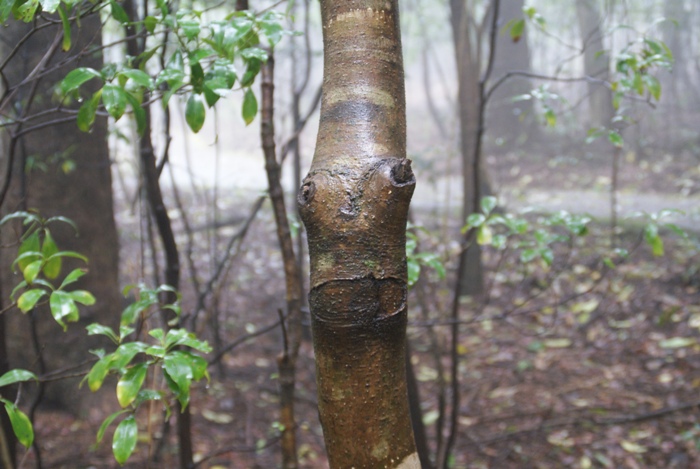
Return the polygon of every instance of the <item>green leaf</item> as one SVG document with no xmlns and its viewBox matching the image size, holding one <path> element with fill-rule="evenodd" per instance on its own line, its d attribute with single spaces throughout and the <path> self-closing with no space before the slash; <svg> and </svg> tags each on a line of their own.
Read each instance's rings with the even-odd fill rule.
<svg viewBox="0 0 700 469">
<path fill-rule="evenodd" d="M 57 278 L 61 271 L 62 265 L 62 259 L 59 257 L 51 257 L 59 251 L 57 246 L 48 229 L 46 229 L 44 241 L 42 247 L 42 253 L 45 259 L 52 259 L 47 261 L 43 267 L 43 272 L 46 277 L 51 280 Z"/>
<path fill-rule="evenodd" d="M 153 34 L 157 25 L 158 21 L 155 17 L 151 16 L 147 16 L 144 20 L 144 25 L 149 34 Z"/>
<path fill-rule="evenodd" d="M 514 22 L 510 28 L 510 35 L 513 42 L 517 43 L 522 37 L 524 31 L 525 23 L 525 19 L 521 19 Z"/>
<path fill-rule="evenodd" d="M 121 5 L 112 0 L 110 3 L 111 11 L 113 18 L 117 21 L 122 24 L 127 24 L 131 22 L 129 17 Z"/>
<path fill-rule="evenodd" d="M 39 231 L 35 230 L 22 242 L 18 251 L 18 260 L 16 260 L 19 269 L 23 271 L 29 263 L 33 262 L 38 258 L 40 258 L 40 248 Z M 26 256 L 22 257 L 23 254 L 29 253 L 30 251 L 36 254 L 33 256 Z"/>
<path fill-rule="evenodd" d="M 0 4 L 0 22 L 5 23 L 9 17 L 12 12 L 13 6 L 15 2 L 14 0 L 3 0 Z"/>
<path fill-rule="evenodd" d="M 247 126 L 252 123 L 256 116 L 258 111 L 258 105 L 257 100 L 255 95 L 251 89 L 247 89 L 244 98 L 242 108 L 242 116 Z"/>
<path fill-rule="evenodd" d="M 191 382 L 194 378 L 191 361 L 188 357 L 181 352 L 176 351 L 166 355 L 163 361 L 163 367 L 168 376 L 176 386 L 176 396 L 180 403 L 183 409 L 187 406 L 190 396 L 190 390 Z"/>
<path fill-rule="evenodd" d="M 86 377 L 89 388 L 94 392 L 100 389 L 110 369 L 110 366 L 113 359 L 112 353 L 102 358 L 95 363 Z"/>
<path fill-rule="evenodd" d="M 60 5 L 58 9 L 58 13 L 62 23 L 63 33 L 62 50 L 66 51 L 70 50 L 72 43 L 72 36 L 70 20 L 69 21 L 68 13 L 63 5 Z"/>
<path fill-rule="evenodd" d="M 0 377 L 0 387 L 6 386 L 12 384 L 20 382 L 25 382 L 31 380 L 38 380 L 37 376 L 33 373 L 29 371 L 21 369 L 14 369 L 7 372 Z"/>
<path fill-rule="evenodd" d="M 493 238 L 493 234 L 491 229 L 486 225 L 481 225 L 477 230 L 477 235 L 476 240 L 479 245 L 490 245 Z"/>
<path fill-rule="evenodd" d="M 473 213 L 468 216 L 466 222 L 467 227 L 472 228 L 476 228 L 482 225 L 486 220 L 486 216 L 482 214 L 478 213 Z"/>
<path fill-rule="evenodd" d="M 128 412 L 128 410 L 120 410 L 110 415 L 104 420 L 99 429 L 96 435 L 96 443 L 100 443 L 104 436 L 105 431 L 118 416 Z"/>
<path fill-rule="evenodd" d="M 145 351 L 148 347 L 147 345 L 141 342 L 130 342 L 126 343 L 122 343 L 112 355 L 112 361 L 110 364 L 110 368 L 120 370 L 125 369 L 137 354 Z"/>
<path fill-rule="evenodd" d="M 103 89 L 102 94 L 102 101 L 107 111 L 115 120 L 119 120 L 126 110 L 127 100 L 127 94 L 125 90 L 119 86 L 114 84 L 106 84 Z"/>
<path fill-rule="evenodd" d="M 528 263 L 535 259 L 538 255 L 538 251 L 535 249 L 526 249 L 521 252 L 520 259 L 521 263 Z"/>
<path fill-rule="evenodd" d="M 647 243 L 652 249 L 652 254 L 655 256 L 662 256 L 664 253 L 664 246 L 663 241 L 661 237 L 658 232 L 658 225 L 651 223 L 647 224 L 644 230 L 644 236 Z"/>
<path fill-rule="evenodd" d="M 4 400 L 3 401 L 15 435 L 20 443 L 27 448 L 32 446 L 34 438 L 34 431 L 31 422 L 28 417 L 11 402 Z"/>
<path fill-rule="evenodd" d="M 91 128 L 94 122 L 102 94 L 102 89 L 95 92 L 91 98 L 83 103 L 80 108 L 77 115 L 77 125 L 80 130 L 87 133 Z"/>
<path fill-rule="evenodd" d="M 135 399 L 142 386 L 147 373 L 149 364 L 145 362 L 137 364 L 130 368 L 126 372 L 117 383 L 116 393 L 119 404 L 123 407 L 125 407 L 132 403 Z"/>
<path fill-rule="evenodd" d="M 41 270 L 43 264 L 43 260 L 36 260 L 27 265 L 23 271 L 23 275 L 25 280 L 28 284 L 32 284 L 37 277 Z"/>
<path fill-rule="evenodd" d="M 64 279 L 59 288 L 59 289 L 63 289 L 70 284 L 74 283 L 82 277 L 88 273 L 87 269 L 83 268 L 77 268 L 70 272 Z"/>
<path fill-rule="evenodd" d="M 261 62 L 256 59 L 249 59 L 246 70 L 243 76 L 240 80 L 240 86 L 245 87 L 250 86 L 254 81 L 261 68 Z"/>
<path fill-rule="evenodd" d="M 421 267 L 419 263 L 415 258 L 408 258 L 407 261 L 408 282 L 408 286 L 413 286 L 418 281 L 420 274 Z"/>
<path fill-rule="evenodd" d="M 643 80 L 652 97 L 658 101 L 660 99 L 662 90 L 661 85 L 659 81 L 656 77 L 646 74 L 643 76 Z"/>
<path fill-rule="evenodd" d="M 557 117 L 555 113 L 551 108 L 547 108 L 544 115 L 545 117 L 546 124 L 552 127 L 555 127 L 557 122 Z"/>
<path fill-rule="evenodd" d="M 82 67 L 73 70 L 64 78 L 60 84 L 60 88 L 64 95 L 79 88 L 84 83 L 94 78 L 101 78 L 102 76 L 99 72 L 91 68 Z"/>
<path fill-rule="evenodd" d="M 187 101 L 185 115 L 187 123 L 193 132 L 197 133 L 203 126 L 205 120 L 206 110 L 201 95 L 192 93 Z"/>
<path fill-rule="evenodd" d="M 137 69 L 127 69 L 120 72 L 119 71 L 119 75 L 129 78 L 135 83 L 145 88 L 149 89 L 153 89 L 155 85 L 153 80 L 148 74 L 141 70 Z"/>
<path fill-rule="evenodd" d="M 88 258 L 85 256 L 77 252 L 73 251 L 59 251 L 48 258 L 47 261 L 54 259 L 52 258 L 61 257 L 66 257 L 75 258 L 81 260 L 86 263 L 88 262 Z"/>
<path fill-rule="evenodd" d="M 120 341 L 124 339 L 127 336 L 134 332 L 135 330 L 134 328 L 127 326 L 121 325 L 119 329 L 120 335 Z"/>
<path fill-rule="evenodd" d="M 85 290 L 76 290 L 69 293 L 70 297 L 76 302 L 87 306 L 94 305 L 96 301 L 95 297 L 89 292 Z"/>
<path fill-rule="evenodd" d="M 39 5 L 39 0 L 29 0 L 21 4 L 17 2 L 15 4 L 14 13 L 17 19 L 21 20 L 28 23 L 32 21 Z"/>
<path fill-rule="evenodd" d="M 159 328 L 149 330 L 148 334 L 158 340 L 158 341 L 162 342 L 164 337 L 164 333 L 163 329 Z"/>
<path fill-rule="evenodd" d="M 21 295 L 17 301 L 17 305 L 22 312 L 26 313 L 33 309 L 38 301 L 48 293 L 43 289 L 32 289 L 26 291 Z"/>
<path fill-rule="evenodd" d="M 39 0 L 43 11 L 49 13 L 55 13 L 60 4 L 60 0 Z"/>
<path fill-rule="evenodd" d="M 147 121 L 146 120 L 146 113 L 145 109 L 141 105 L 141 101 L 131 94 L 127 92 L 126 97 L 128 101 L 131 106 L 137 126 L 137 131 L 140 136 L 142 136 L 146 128 Z"/>
<path fill-rule="evenodd" d="M 157 303 L 157 299 L 153 300 L 149 298 L 145 299 L 142 299 L 129 305 L 124 310 L 121 317 L 121 325 L 130 325 L 134 323 L 138 317 L 139 314 L 147 309 L 151 306 Z"/>
<path fill-rule="evenodd" d="M 52 315 L 58 324 L 62 326 L 65 332 L 66 328 L 64 320 L 67 322 L 75 322 L 79 320 L 79 310 L 73 299 L 69 293 L 61 290 L 57 290 L 51 293 L 49 303 Z"/>
<path fill-rule="evenodd" d="M 609 131 L 608 134 L 608 139 L 614 146 L 618 148 L 622 148 L 624 144 L 624 142 L 622 136 L 616 131 Z"/>
<path fill-rule="evenodd" d="M 136 447 L 138 432 L 137 422 L 132 414 L 118 425 L 114 433 L 112 446 L 114 457 L 119 464 L 126 462 Z"/>
<path fill-rule="evenodd" d="M 168 350 L 177 345 L 182 345 L 187 346 L 205 353 L 211 352 L 211 348 L 206 341 L 201 341 L 196 338 L 195 334 L 184 329 L 171 329 L 167 334 L 165 338 L 165 346 Z"/>
<path fill-rule="evenodd" d="M 115 344 L 119 344 L 120 341 L 119 338 L 111 328 L 98 323 L 92 323 L 86 327 L 88 335 L 103 335 L 109 337 Z"/>
<path fill-rule="evenodd" d="M 496 208 L 498 202 L 496 197 L 491 196 L 487 196 L 482 198 L 480 204 L 483 212 L 486 216 Z"/>
<path fill-rule="evenodd" d="M 196 38 L 199 34 L 201 29 L 199 22 L 194 20 L 178 20 L 178 25 L 187 39 L 191 41 Z"/>
</svg>

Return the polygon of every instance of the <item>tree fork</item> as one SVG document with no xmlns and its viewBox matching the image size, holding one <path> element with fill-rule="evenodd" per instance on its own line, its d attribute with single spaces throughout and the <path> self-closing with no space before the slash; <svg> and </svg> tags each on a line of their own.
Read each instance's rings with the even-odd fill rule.
<svg viewBox="0 0 700 469">
<path fill-rule="evenodd" d="M 311 271 L 310 303 L 318 385 L 319 412 L 331 468 L 420 468 L 412 431 L 407 397 L 405 362 L 407 307 L 405 233 L 408 207 L 416 182 L 409 162 L 405 157 L 405 93 L 397 0 L 321 0 L 324 43 L 324 77 L 320 127 L 312 166 L 298 195 L 300 213 L 308 233 Z"/>
</svg>

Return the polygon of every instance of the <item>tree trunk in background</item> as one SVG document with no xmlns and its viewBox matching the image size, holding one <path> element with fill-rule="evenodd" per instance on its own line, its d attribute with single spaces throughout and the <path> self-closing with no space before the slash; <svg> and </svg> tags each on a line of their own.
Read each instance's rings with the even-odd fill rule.
<svg viewBox="0 0 700 469">
<path fill-rule="evenodd" d="M 484 142 L 487 151 L 501 153 L 525 148 L 536 142 L 539 136 L 539 128 L 532 100 L 513 102 L 513 97 L 528 93 L 532 90 L 532 84 L 528 79 L 521 77 L 513 77 L 501 84 L 491 96 L 487 104 L 486 125 L 488 138 Z M 497 80 L 509 72 L 518 71 L 531 72 L 530 55 L 526 27 L 518 42 L 514 41 L 508 32 L 498 32 L 491 82 Z M 522 18 L 524 0 L 511 0 L 502 2 L 498 22 L 502 27 L 512 20 Z"/>
<path fill-rule="evenodd" d="M 323 0 L 321 4 L 324 41 L 324 76 L 322 105 L 317 145 L 312 165 L 298 196 L 300 212 L 308 233 L 311 271 L 310 301 L 317 376 L 319 412 L 331 468 L 419 468 L 408 407 L 405 370 L 407 299 L 405 236 L 407 212 L 415 183 L 409 160 L 405 159 L 406 144 L 404 83 L 397 0 Z"/>
<path fill-rule="evenodd" d="M 72 219 L 79 227 L 79 237 L 69 225 L 58 223 L 50 227 L 60 249 L 77 251 L 89 257 L 89 272 L 76 287 L 90 290 L 98 300 L 94 306 L 81 308 L 81 321 L 70 326 L 65 334 L 52 318 L 47 308 L 41 308 L 36 316 L 39 345 L 48 371 L 80 363 L 91 357 L 87 350 L 106 345 L 98 336 L 85 336 L 85 325 L 98 321 L 113 327 L 118 324 L 122 301 L 118 284 L 118 239 L 114 220 L 109 151 L 107 141 L 107 118 L 98 117 L 90 134 L 81 132 L 73 120 L 24 135 L 14 144 L 15 160 L 12 170 L 12 182 L 2 209 L 3 215 L 23 207 L 39 210 L 43 217 L 59 215 Z M 41 80 L 35 93 L 31 92 L 32 83 L 21 87 L 13 105 L 16 112 L 29 106 L 28 114 L 34 114 L 56 105 L 52 98 L 54 85 L 75 65 L 100 69 L 103 62 L 101 52 L 87 53 L 79 60 L 48 75 Z M 40 61 L 62 27 L 58 24 L 36 33 L 4 69 L 10 88 L 19 83 Z M 37 359 L 31 346 L 29 314 L 23 315 L 15 310 L 6 314 L 11 366 L 36 370 Z M 85 390 L 80 398 L 76 398 L 79 378 L 50 383 L 45 394 L 46 402 L 77 413 L 87 413 L 95 399 Z M 86 48 L 100 47 L 101 42 L 99 14 L 81 20 L 81 28 L 74 28 L 72 34 L 73 48 L 68 52 L 58 51 L 47 64 L 47 68 Z M 17 253 L 14 247 L 2 251 L 3 292 L 9 293 L 19 278 L 10 274 L 10 265 Z M 4 44 L 15 44 L 29 30 L 29 26 L 13 21 L 2 32 Z M 3 226 L 2 242 L 16 241 L 17 233 Z M 26 171 L 26 163 L 31 160 L 47 165 L 45 170 L 36 168 Z M 72 161 L 76 169 L 66 172 L 61 169 L 65 159 Z M 63 275 L 72 267 L 84 264 L 65 262 Z M 35 125 L 43 120 L 37 119 L 30 124 Z M 43 119 L 56 119 L 55 115 Z"/>
<path fill-rule="evenodd" d="M 576 11 L 584 54 L 584 75 L 602 80 L 608 80 L 610 75 L 610 56 L 603 43 L 603 33 L 601 28 L 603 21 L 596 2 L 592 0 L 576 0 Z M 609 127 L 615 112 L 612 103 L 611 91 L 601 83 L 588 83 L 589 123 L 590 127 Z"/>
<path fill-rule="evenodd" d="M 477 153 L 477 143 L 479 123 L 480 101 L 479 93 L 480 55 L 476 51 L 480 48 L 481 39 L 470 34 L 470 14 L 467 9 L 466 0 L 450 0 L 451 20 L 457 70 L 460 141 L 460 149 L 462 168 L 463 197 L 462 202 L 461 224 L 465 223 L 467 216 L 478 209 L 479 190 L 476 186 L 474 173 L 475 159 L 481 157 Z M 479 244 L 474 243 L 460 255 L 465 257 L 462 261 L 465 265 L 461 279 L 463 295 L 479 295 L 483 290 L 483 266 L 481 260 L 481 250 Z M 479 45 L 474 45 L 475 39 Z"/>
</svg>

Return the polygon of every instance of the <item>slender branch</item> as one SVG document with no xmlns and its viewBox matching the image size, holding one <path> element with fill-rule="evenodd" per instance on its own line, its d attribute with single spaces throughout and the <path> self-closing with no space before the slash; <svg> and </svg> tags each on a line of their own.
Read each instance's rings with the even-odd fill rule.
<svg viewBox="0 0 700 469">
<path fill-rule="evenodd" d="M 280 318 L 279 320 L 252 333 L 247 334 L 240 337 L 224 347 L 212 358 L 208 362 L 209 366 L 215 364 L 221 360 L 225 354 L 231 351 L 249 340 L 262 335 L 273 330 L 279 326 L 284 318 Z"/>
</svg>

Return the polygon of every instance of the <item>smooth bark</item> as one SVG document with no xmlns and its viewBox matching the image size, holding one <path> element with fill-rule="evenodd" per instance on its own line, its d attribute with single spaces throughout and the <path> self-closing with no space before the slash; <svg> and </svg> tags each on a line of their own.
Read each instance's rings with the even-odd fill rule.
<svg viewBox="0 0 700 469">
<path fill-rule="evenodd" d="M 397 0 L 325 0 L 321 2 L 324 40 L 324 77 L 321 119 L 314 160 L 298 196 L 300 212 L 308 233 L 311 273 L 309 302 L 311 310 L 319 402 L 319 412 L 331 468 L 419 468 L 407 400 L 405 361 L 407 306 L 405 235 L 407 212 L 415 184 L 409 161 L 406 157 L 405 98 Z"/>
</svg>

